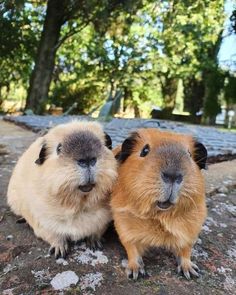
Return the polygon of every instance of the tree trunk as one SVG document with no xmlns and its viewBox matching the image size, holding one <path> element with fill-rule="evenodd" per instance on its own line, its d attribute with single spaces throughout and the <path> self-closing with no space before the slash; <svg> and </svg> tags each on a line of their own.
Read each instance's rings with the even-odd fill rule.
<svg viewBox="0 0 236 295">
<path fill-rule="evenodd" d="M 184 108 L 185 110 L 190 112 L 192 122 L 200 124 L 201 118 L 200 114 L 197 117 L 197 112 L 198 112 L 203 109 L 204 99 L 205 90 L 205 86 L 204 81 L 200 80 L 196 80 L 195 76 L 184 81 Z"/>
<path fill-rule="evenodd" d="M 164 107 L 162 111 L 163 115 L 167 118 L 171 118 L 172 112 L 174 110 L 175 106 L 177 90 L 178 83 L 177 79 L 175 79 L 171 77 L 165 77 L 165 81 L 163 85 L 162 83 L 162 92 L 164 104 Z"/>
<path fill-rule="evenodd" d="M 141 118 L 140 110 L 139 109 L 138 104 L 135 104 L 134 107 L 134 114 L 135 118 Z"/>
<path fill-rule="evenodd" d="M 48 0 L 45 20 L 35 63 L 35 65 L 30 78 L 30 84 L 27 97 L 26 104 L 26 109 L 31 109 L 34 113 L 39 114 L 43 113 L 48 96 L 49 89 L 52 78 L 54 68 L 55 64 L 56 50 L 56 46 L 59 40 L 61 28 L 64 22 L 65 5 L 64 1 L 52 0 Z"/>
<path fill-rule="evenodd" d="M 123 112 L 125 112 L 130 103 L 131 99 L 132 101 L 131 95 L 132 97 L 132 93 L 130 89 L 127 88 L 129 87 L 124 87 L 124 99 L 123 108 Z"/>
</svg>

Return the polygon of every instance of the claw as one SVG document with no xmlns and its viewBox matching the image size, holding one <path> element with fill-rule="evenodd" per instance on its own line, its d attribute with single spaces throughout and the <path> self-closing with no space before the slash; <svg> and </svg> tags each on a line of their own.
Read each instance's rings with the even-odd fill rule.
<svg viewBox="0 0 236 295">
<path fill-rule="evenodd" d="M 68 249 L 69 249 L 67 241 L 62 241 L 64 242 L 59 243 L 56 245 L 55 246 L 53 245 L 50 247 L 49 252 L 50 255 L 54 254 L 56 259 L 61 258 L 59 257 L 63 258 L 67 258 L 66 257 L 68 253 Z"/>
<path fill-rule="evenodd" d="M 51 246 L 49 249 L 49 254 L 51 255 L 55 253 L 55 247 Z"/>
<path fill-rule="evenodd" d="M 199 271 L 200 271 L 197 265 L 193 263 L 190 260 L 190 264 L 187 266 L 180 264 L 178 265 L 177 270 L 178 274 L 182 272 L 186 279 L 191 279 L 191 277 L 196 276 L 194 277 L 199 277 Z"/>
<path fill-rule="evenodd" d="M 178 265 L 177 268 L 177 273 L 180 274 L 182 270 L 181 267 L 181 265 Z"/>
<path fill-rule="evenodd" d="M 133 271 L 133 280 L 137 280 L 138 279 L 139 271 Z"/>
<path fill-rule="evenodd" d="M 192 265 L 192 269 L 193 267 L 196 271 L 200 272 L 200 270 L 198 266 L 196 264 L 192 263 L 191 267 Z"/>
<path fill-rule="evenodd" d="M 183 271 L 183 273 L 186 279 L 190 280 L 191 276 L 190 278 L 190 274 L 189 271 Z"/>
<path fill-rule="evenodd" d="M 199 277 L 199 273 L 195 270 L 193 269 L 195 268 L 192 268 L 188 271 L 194 276 Z"/>
<path fill-rule="evenodd" d="M 103 246 L 101 240 L 97 238 L 91 237 L 89 237 L 85 239 L 86 246 L 92 250 L 92 251 L 101 250 L 103 249 Z"/>
<path fill-rule="evenodd" d="M 128 267 L 127 267 L 125 271 L 128 279 L 130 279 L 137 280 L 140 274 L 143 277 L 145 277 L 146 273 L 144 269 L 142 268 L 137 269 L 139 270 L 133 270 Z"/>
<path fill-rule="evenodd" d="M 137 280 L 140 274 L 143 278 L 144 276 L 145 278 L 146 272 L 144 268 L 144 264 L 143 261 L 141 257 L 139 257 L 137 262 L 135 263 L 133 267 L 128 266 L 128 264 L 127 260 L 122 261 L 122 264 L 125 269 L 126 274 L 129 279 Z"/>
</svg>

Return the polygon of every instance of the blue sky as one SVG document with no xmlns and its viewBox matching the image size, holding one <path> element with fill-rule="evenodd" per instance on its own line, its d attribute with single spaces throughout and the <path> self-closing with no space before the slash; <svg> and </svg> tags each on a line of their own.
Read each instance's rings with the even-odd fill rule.
<svg viewBox="0 0 236 295">
<path fill-rule="evenodd" d="M 227 0 L 225 6 L 225 11 L 227 15 L 227 19 L 225 23 L 225 29 L 223 35 L 227 37 L 224 37 L 222 42 L 218 57 L 219 58 L 219 62 L 222 67 L 227 66 L 233 71 L 236 71 L 236 34 L 232 34 L 228 36 L 228 29 L 230 25 L 230 23 L 229 18 L 231 14 L 233 9 L 236 5 L 236 1 L 234 0 Z M 234 65 L 231 64 L 234 63 Z"/>
</svg>

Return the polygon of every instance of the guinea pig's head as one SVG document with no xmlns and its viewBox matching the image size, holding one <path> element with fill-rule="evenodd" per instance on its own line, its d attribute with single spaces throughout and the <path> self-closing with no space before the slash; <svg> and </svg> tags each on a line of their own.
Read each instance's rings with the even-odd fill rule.
<svg viewBox="0 0 236 295">
<path fill-rule="evenodd" d="M 99 123 L 93 122 L 84 122 L 74 121 L 70 123 L 59 125 L 49 131 L 49 133 L 43 137 L 40 151 L 38 157 L 35 162 L 38 167 L 42 172 L 42 176 L 50 186 L 50 190 L 55 194 L 70 195 L 84 195 L 93 193 L 97 194 L 105 195 L 105 192 L 110 190 L 116 177 L 116 162 L 111 151 L 112 145 L 111 138 L 103 130 Z"/>
<path fill-rule="evenodd" d="M 162 132 L 156 129 L 149 128 L 147 129 L 141 129 L 131 134 L 123 143 L 120 150 L 116 156 L 117 159 L 120 164 L 119 171 L 119 185 L 124 187 L 124 191 L 127 192 L 128 202 L 141 214 L 159 211 L 171 210 L 175 208 L 180 204 L 187 204 L 194 203 L 194 195 L 201 194 L 204 188 L 202 176 L 199 169 L 206 169 L 207 151 L 204 145 L 194 140 L 191 136 L 178 134 L 167 132 Z"/>
</svg>

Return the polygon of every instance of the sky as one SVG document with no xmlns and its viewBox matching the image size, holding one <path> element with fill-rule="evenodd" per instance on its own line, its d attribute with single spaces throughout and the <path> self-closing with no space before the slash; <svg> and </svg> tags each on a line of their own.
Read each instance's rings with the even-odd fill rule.
<svg viewBox="0 0 236 295">
<path fill-rule="evenodd" d="M 231 14 L 233 9 L 236 5 L 236 1 L 234 0 L 227 0 L 225 6 L 225 11 L 227 15 L 227 19 L 225 23 L 225 29 L 223 35 L 224 36 L 219 53 L 218 57 L 219 61 L 219 64 L 223 67 L 227 66 L 231 68 L 229 69 L 236 72 L 236 34 L 234 34 L 228 35 L 228 29 L 230 25 L 230 23 L 229 18 Z M 234 65 L 231 64 L 234 63 Z"/>
</svg>

